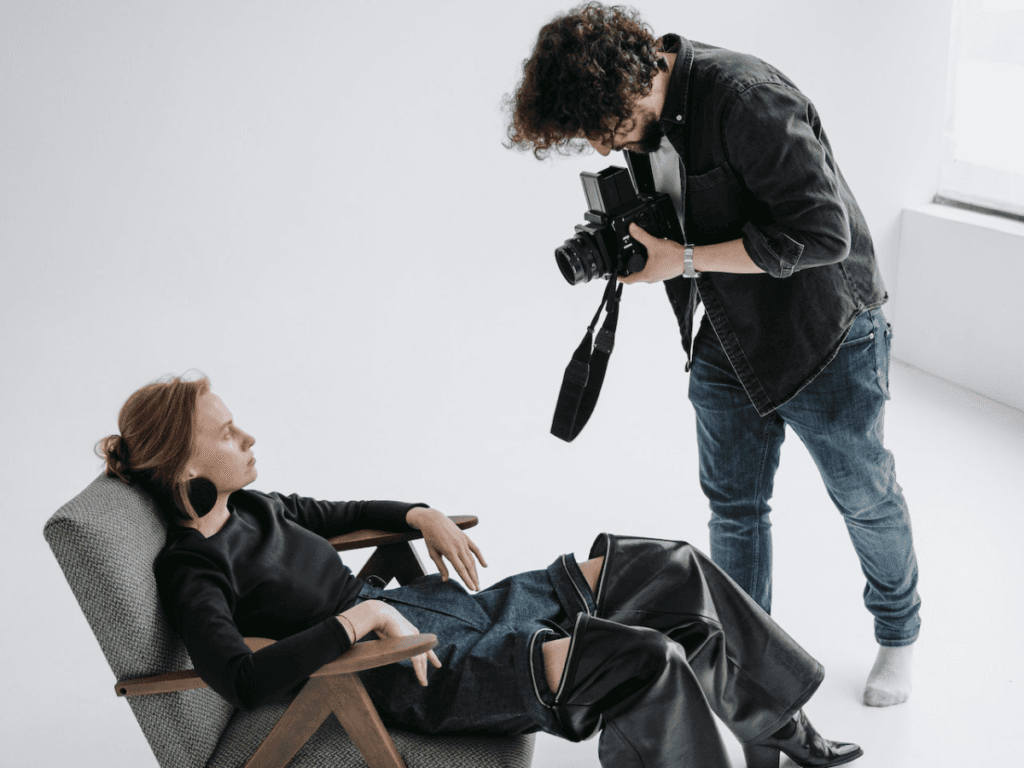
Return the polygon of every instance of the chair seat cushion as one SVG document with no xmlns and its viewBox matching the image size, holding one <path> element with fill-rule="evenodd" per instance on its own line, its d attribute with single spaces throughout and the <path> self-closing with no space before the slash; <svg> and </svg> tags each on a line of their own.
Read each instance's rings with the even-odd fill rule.
<svg viewBox="0 0 1024 768">
<path fill-rule="evenodd" d="M 530 768 L 535 735 L 499 736 L 469 734 L 430 736 L 389 729 L 399 752 L 410 768 Z M 282 698 L 251 711 L 236 710 L 224 731 L 206 768 L 242 768 L 253 752 L 255 746 L 263 741 L 286 710 L 290 700 Z M 366 762 L 334 716 L 330 715 L 288 765 L 288 768 L 365 768 Z"/>
</svg>

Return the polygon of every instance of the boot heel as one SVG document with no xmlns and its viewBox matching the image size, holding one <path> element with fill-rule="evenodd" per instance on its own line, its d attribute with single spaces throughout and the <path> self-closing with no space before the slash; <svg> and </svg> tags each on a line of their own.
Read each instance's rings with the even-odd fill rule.
<svg viewBox="0 0 1024 768">
<path fill-rule="evenodd" d="M 747 768 L 778 768 L 780 761 L 781 754 L 778 748 L 756 745 L 745 745 L 743 750 Z"/>
</svg>

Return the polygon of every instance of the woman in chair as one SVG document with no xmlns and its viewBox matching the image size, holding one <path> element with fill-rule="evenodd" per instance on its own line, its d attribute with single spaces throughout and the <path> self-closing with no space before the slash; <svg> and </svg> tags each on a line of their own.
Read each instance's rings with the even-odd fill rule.
<svg viewBox="0 0 1024 768">
<path fill-rule="evenodd" d="M 602 766 L 729 766 L 712 714 L 717 715 L 743 744 L 749 766 L 777 765 L 781 751 L 802 766 L 831 766 L 849 762 L 863 754 L 857 745 L 829 741 L 818 735 L 801 709 L 822 681 L 824 669 L 703 554 L 686 543 L 600 534 L 582 564 L 566 553 L 544 569 L 520 573 L 479 592 L 476 561 L 486 564 L 478 547 L 443 514 L 425 504 L 378 501 L 328 502 L 243 489 L 257 479 L 252 437 L 241 429 L 206 380 L 174 377 L 152 383 L 134 393 L 121 408 L 118 433 L 97 444 L 108 475 L 142 487 L 154 496 L 169 522 L 167 543 L 153 566 L 169 623 L 180 633 L 200 678 L 232 704 L 248 710 L 292 689 L 366 635 L 388 638 L 431 632 L 439 638 L 436 651 L 359 674 L 384 721 L 428 734 L 467 731 L 513 734 L 542 730 L 578 742 L 601 729 L 600 756 Z M 440 572 L 392 590 L 354 576 L 325 539 L 361 528 L 420 532 Z M 269 637 L 278 642 L 253 653 L 243 641 L 244 636 Z M 475 595 L 448 578 L 446 559 Z"/>
</svg>

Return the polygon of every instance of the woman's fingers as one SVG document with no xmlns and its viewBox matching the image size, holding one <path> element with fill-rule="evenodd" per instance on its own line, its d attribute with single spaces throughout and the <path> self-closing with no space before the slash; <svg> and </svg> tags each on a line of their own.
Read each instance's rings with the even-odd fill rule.
<svg viewBox="0 0 1024 768">
<path fill-rule="evenodd" d="M 431 558 L 437 567 L 443 581 L 448 581 L 448 572 L 441 553 L 435 547 L 428 547 L 428 551 Z"/>
<path fill-rule="evenodd" d="M 428 685 L 427 672 L 427 662 L 436 668 L 440 668 L 442 665 L 435 653 L 431 650 L 424 654 L 417 655 L 411 659 L 416 677 L 421 685 L 425 687 Z"/>
<path fill-rule="evenodd" d="M 474 590 L 479 590 L 479 580 L 476 569 L 476 560 L 486 567 L 486 563 L 478 547 L 452 520 L 436 510 L 429 508 L 418 508 L 411 511 L 409 515 L 416 514 L 416 518 L 412 523 L 421 530 L 430 555 L 444 581 L 449 578 L 449 571 L 443 560 L 449 561 L 457 574 L 467 586 Z"/>
<path fill-rule="evenodd" d="M 479 590 L 479 585 L 474 562 L 470 553 L 466 549 L 459 552 L 453 560 L 453 565 L 463 581 L 474 590 Z"/>
<path fill-rule="evenodd" d="M 475 543 L 467 536 L 467 540 L 470 548 L 480 562 L 484 567 L 487 567 L 487 564 L 481 552 Z"/>
<path fill-rule="evenodd" d="M 428 684 L 426 673 L 426 659 L 424 653 L 411 658 L 415 674 L 421 686 L 426 687 Z"/>
<path fill-rule="evenodd" d="M 448 571 L 443 559 L 448 559 L 463 582 L 473 590 L 479 590 L 479 579 L 476 567 L 476 559 L 486 568 L 486 563 L 479 549 L 471 539 L 460 531 L 461 537 L 457 542 L 445 542 L 444 544 L 428 545 L 429 554 L 437 566 L 443 580 L 448 580 Z"/>
<path fill-rule="evenodd" d="M 451 550 L 443 551 L 438 548 L 430 547 L 428 550 L 432 559 L 436 565 L 443 580 L 447 581 L 449 576 L 447 567 L 444 562 L 444 558 L 448 559 L 463 582 L 473 590 L 478 590 L 479 586 L 475 568 L 466 568 L 466 562 L 468 558 L 471 567 L 473 561 L 464 554 Z"/>
<path fill-rule="evenodd" d="M 412 658 L 413 667 L 417 678 L 420 684 L 425 687 L 428 685 L 427 672 L 427 661 L 436 668 L 441 668 L 442 664 L 432 649 L 426 653 L 418 655 Z"/>
<path fill-rule="evenodd" d="M 392 606 L 385 604 L 387 609 L 386 613 L 387 619 L 381 624 L 376 627 L 377 633 L 383 638 L 420 635 L 417 627 Z M 427 686 L 427 661 L 436 668 L 440 668 L 442 664 L 432 649 L 431 650 L 412 657 L 410 659 L 417 679 L 422 686 Z"/>
</svg>

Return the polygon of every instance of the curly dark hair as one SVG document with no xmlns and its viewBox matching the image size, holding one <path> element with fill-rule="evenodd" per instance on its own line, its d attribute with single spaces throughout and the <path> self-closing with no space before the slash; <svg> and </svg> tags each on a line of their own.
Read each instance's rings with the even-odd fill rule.
<svg viewBox="0 0 1024 768">
<path fill-rule="evenodd" d="M 667 65 L 657 55 L 663 48 L 636 10 L 622 6 L 605 6 L 595 1 L 579 6 L 554 19 L 542 28 L 530 57 L 523 64 L 523 76 L 513 93 L 504 97 L 504 106 L 510 114 L 506 147 L 532 151 L 537 159 L 543 159 L 553 150 L 561 154 L 570 154 L 584 150 L 588 145 L 579 139 L 580 135 L 610 143 L 617 129 L 631 116 L 633 101 L 649 92 L 656 73 Z"/>
</svg>

